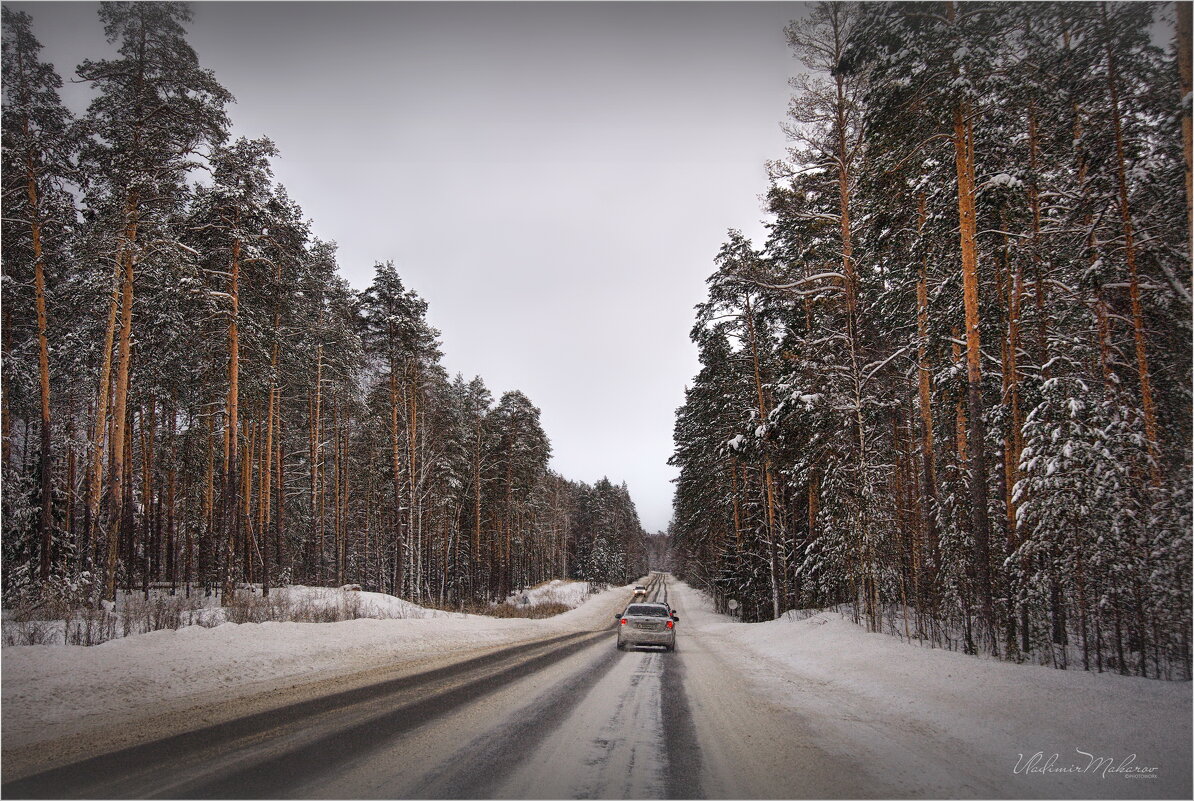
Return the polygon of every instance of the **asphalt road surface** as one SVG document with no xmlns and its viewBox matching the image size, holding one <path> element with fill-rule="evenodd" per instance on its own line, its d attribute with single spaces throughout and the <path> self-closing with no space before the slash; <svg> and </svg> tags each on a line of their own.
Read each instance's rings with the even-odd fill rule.
<svg viewBox="0 0 1194 801">
<path fill-rule="evenodd" d="M 738 677 L 699 636 L 685 636 L 683 599 L 668 596 L 668 577 L 653 574 L 647 599 L 670 600 L 680 618 L 676 653 L 654 648 L 617 652 L 614 617 L 631 598 L 624 592 L 608 594 L 608 626 L 511 646 L 434 669 L 261 712 L 6 782 L 2 788 L 4 798 L 726 798 L 883 795 L 883 787 L 861 782 L 839 754 L 832 759 L 795 734 L 792 715 L 747 692 Z"/>
</svg>

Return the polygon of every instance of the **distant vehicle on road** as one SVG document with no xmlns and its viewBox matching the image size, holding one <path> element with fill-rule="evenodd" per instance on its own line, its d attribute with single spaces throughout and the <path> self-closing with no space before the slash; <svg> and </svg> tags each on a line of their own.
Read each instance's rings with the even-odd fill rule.
<svg viewBox="0 0 1194 801">
<path fill-rule="evenodd" d="M 635 596 L 642 595 L 646 595 L 648 591 L 646 586 L 640 585 L 636 585 L 633 590 Z"/>
<path fill-rule="evenodd" d="M 618 618 L 617 648 L 622 651 L 628 646 L 633 647 L 642 645 L 661 646 L 666 650 L 673 651 L 676 645 L 675 626 L 679 619 L 666 603 L 631 603 Z"/>
</svg>

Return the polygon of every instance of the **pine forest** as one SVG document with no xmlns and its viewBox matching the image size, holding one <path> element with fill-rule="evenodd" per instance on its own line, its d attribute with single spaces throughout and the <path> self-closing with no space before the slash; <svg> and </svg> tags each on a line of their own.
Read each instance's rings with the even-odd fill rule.
<svg viewBox="0 0 1194 801">
<path fill-rule="evenodd" d="M 711 591 L 723 607 L 736 599 L 746 620 L 769 620 L 789 609 L 843 605 L 866 627 L 942 647 L 1065 668 L 1187 680 L 1191 674 L 1191 5 L 1187 3 L 965 3 L 820 4 L 785 30 L 792 53 L 801 63 L 784 127 L 790 146 L 785 157 L 768 164 L 768 235 L 759 246 L 731 230 L 715 262 L 691 335 L 702 362 L 675 423 L 673 464 L 680 469 L 671 536 L 678 573 Z"/>
<path fill-rule="evenodd" d="M 151 589 L 232 599 L 241 585 L 353 585 L 448 609 L 485 604 L 552 577 L 624 584 L 663 564 L 748 621 L 774 620 L 790 609 L 841 608 L 866 627 L 938 647 L 1065 668 L 1189 680 L 1192 615 L 1191 5 L 1187 3 L 813 3 L 784 30 L 794 63 L 784 155 L 766 164 L 765 241 L 728 231 L 690 333 L 701 363 L 675 416 L 675 512 L 666 540 L 645 533 L 626 484 L 573 482 L 547 468 L 552 451 L 536 405 L 518 390 L 495 399 L 482 380 L 448 375 L 427 304 L 390 261 L 377 262 L 371 285 L 358 292 L 339 273 L 336 250 L 272 174 L 279 151 L 270 139 L 231 138 L 230 95 L 187 42 L 185 3 L 101 3 L 98 29 L 115 49 L 108 60 L 84 60 L 69 79 L 91 86 L 91 105 L 76 116 L 59 99 L 64 80 L 42 57 L 30 15 L 3 10 L 3 605 L 56 601 L 93 607 Z"/>
<path fill-rule="evenodd" d="M 92 87 L 90 108 L 76 117 L 60 101 L 63 78 L 42 59 L 30 15 L 3 9 L 3 586 L 5 608 L 53 601 L 95 605 L 149 590 L 231 597 L 241 585 L 351 584 L 447 609 L 482 604 L 553 576 L 623 584 L 646 572 L 647 543 L 626 485 L 574 483 L 548 470 L 551 446 L 532 400 L 515 390 L 495 399 L 482 380 L 448 375 L 441 363 L 438 333 L 427 321 L 428 306 L 390 261 L 377 264 L 371 286 L 358 293 L 338 273 L 336 245 L 316 237 L 300 206 L 271 175 L 277 148 L 268 138 L 229 140 L 231 96 L 186 41 L 191 12 L 184 3 L 101 3 L 97 28 L 117 50 L 111 59 L 81 63 L 72 79 Z"/>
</svg>

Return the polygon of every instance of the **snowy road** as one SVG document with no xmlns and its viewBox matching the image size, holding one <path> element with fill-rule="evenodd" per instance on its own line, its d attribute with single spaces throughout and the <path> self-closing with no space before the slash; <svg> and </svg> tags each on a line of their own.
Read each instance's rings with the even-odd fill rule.
<svg viewBox="0 0 1194 801">
<path fill-rule="evenodd" d="M 864 784 L 851 760 L 825 754 L 791 725 L 796 722 L 745 686 L 741 674 L 719 657 L 700 636 L 685 637 L 686 593 L 668 592 L 661 579 L 651 585 L 650 598 L 667 598 L 681 619 L 676 653 L 659 650 L 615 651 L 613 632 L 603 633 L 565 659 L 509 685 L 477 704 L 461 708 L 295 791 L 298 796 L 316 798 L 763 798 L 888 796 L 897 789 L 874 781 Z"/>
<path fill-rule="evenodd" d="M 506 649 L 430 672 L 261 713 L 4 784 L 4 797 L 582 798 L 786 797 L 795 795 L 860 794 L 864 788 L 841 784 L 841 778 L 796 789 L 786 781 L 789 750 L 809 754 L 807 746 L 793 748 L 791 733 L 767 721 L 766 709 L 734 688 L 740 680 L 693 638 L 680 637 L 676 654 L 653 649 L 619 652 L 614 647 L 613 618 L 628 599 L 620 592 L 602 600 L 607 626 Z M 717 731 L 705 732 L 694 723 L 688 672 L 701 674 L 695 684 L 710 695 L 696 702 L 703 715 L 717 723 Z M 650 598 L 668 597 L 662 577 L 650 583 Z M 683 622 L 685 600 L 673 592 L 671 600 Z"/>
<path fill-rule="evenodd" d="M 680 617 L 677 652 L 615 650 L 614 617 L 629 598 L 623 590 L 592 598 L 571 633 L 488 650 L 435 667 L 228 721 L 4 783 L 3 797 L 589 798 L 1017 797 L 1189 797 L 1189 687 L 990 663 L 909 646 L 848 627 L 744 626 L 712 614 L 705 599 L 684 585 L 658 577 L 651 584 L 651 595 L 666 596 Z M 1083 724 L 1084 720 L 1113 720 L 1132 736 L 1130 706 L 1141 706 L 1140 719 L 1153 720 L 1167 698 L 1180 700 L 1175 713 L 1156 724 L 1172 732 L 1172 746 L 1142 752 L 1142 761 L 1162 763 L 1161 780 L 1132 782 L 1088 776 L 1016 774 L 1016 750 L 1074 735 L 1087 747 L 1113 748 L 1125 740 Z M 1034 698 L 1018 706 L 999 684 L 1005 678 L 1075 707 L 1092 691 L 1104 707 L 1072 720 L 1046 708 L 1033 713 Z M 766 634 L 780 648 L 804 642 L 810 658 L 798 670 L 759 651 L 758 634 Z M 941 680 L 957 666 L 980 670 L 993 693 L 974 694 L 975 683 Z M 837 636 L 828 649 L 814 638 L 826 632 Z M 948 693 L 965 691 L 974 698 L 959 702 Z"/>
</svg>

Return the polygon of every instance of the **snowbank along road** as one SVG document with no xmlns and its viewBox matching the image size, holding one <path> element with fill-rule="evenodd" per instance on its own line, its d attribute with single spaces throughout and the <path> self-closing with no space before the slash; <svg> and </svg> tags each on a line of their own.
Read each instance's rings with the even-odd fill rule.
<svg viewBox="0 0 1194 801">
<path fill-rule="evenodd" d="M 935 702 L 935 677 L 925 675 L 920 698 L 883 697 L 896 683 L 877 681 L 879 698 L 818 672 L 811 662 L 804 671 L 749 650 L 740 633 L 756 627 L 729 623 L 711 612 L 705 597 L 662 574 L 652 574 L 647 599 L 669 601 L 680 617 L 675 654 L 652 649 L 616 651 L 615 616 L 631 598 L 625 589 L 598 595 L 586 604 L 574 631 L 485 651 L 438 667 L 244 716 L 7 781 L 3 797 L 356 798 L 786 798 L 823 797 L 1190 797 L 1189 726 L 1161 719 L 1158 726 L 1175 726 L 1172 750 L 1148 753 L 1145 759 L 1165 762 L 1155 780 L 1130 782 L 1120 777 L 1017 771 L 1016 743 L 1028 750 L 1041 732 L 1065 754 L 1065 738 L 1090 734 L 1049 726 L 1049 709 L 1030 719 Z M 1147 690 L 1122 702 L 1156 703 L 1151 688 L 1190 707 L 1188 688 L 1167 688 L 1158 682 L 1133 683 Z M 881 637 L 878 646 L 946 665 L 964 657 L 913 648 Z M 969 665 L 1016 672 L 1025 682 L 1057 671 L 970 661 Z M 1110 694 L 1107 720 L 1125 719 L 1116 706 L 1122 694 Z M 962 718 L 962 728 L 939 721 L 942 708 Z"/>
</svg>

